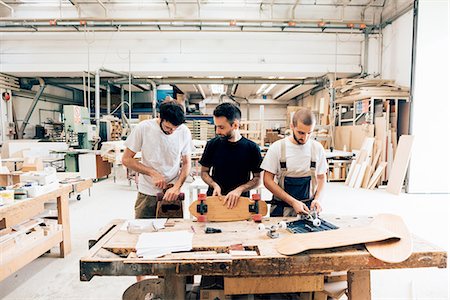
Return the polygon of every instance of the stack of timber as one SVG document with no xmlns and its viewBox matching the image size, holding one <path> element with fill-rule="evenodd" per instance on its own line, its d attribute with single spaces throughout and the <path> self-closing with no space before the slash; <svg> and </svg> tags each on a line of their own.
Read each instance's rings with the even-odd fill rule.
<svg viewBox="0 0 450 300">
<path fill-rule="evenodd" d="M 352 103 L 359 100 L 369 99 L 373 97 L 409 97 L 409 89 L 395 84 L 395 80 L 369 79 L 341 79 L 334 82 L 333 86 L 336 91 L 336 103 Z"/>
<path fill-rule="evenodd" d="M 413 136 L 409 135 L 402 135 L 395 155 L 395 160 L 387 162 L 382 158 L 383 148 L 383 143 L 380 139 L 370 138 L 365 139 L 359 152 L 354 161 L 352 161 L 345 184 L 353 188 L 358 188 L 373 189 L 382 182 L 382 177 L 386 168 L 390 165 L 391 171 L 387 186 L 387 191 L 394 194 L 398 195 L 402 189 L 408 166 L 411 155 Z"/>
<path fill-rule="evenodd" d="M 374 139 L 376 138 L 366 138 L 359 152 L 354 161 L 352 161 L 345 183 L 347 186 L 354 188 L 363 188 L 374 189 L 376 185 L 380 182 L 382 172 L 386 166 L 386 163 L 380 159 L 381 149 L 381 142 Z"/>
<path fill-rule="evenodd" d="M 192 139 L 207 141 L 214 137 L 215 135 L 215 129 L 214 125 L 209 123 L 209 121 L 203 120 L 189 120 L 185 122 L 187 126 L 190 129 L 192 137 Z"/>
<path fill-rule="evenodd" d="M 346 120 L 339 119 L 342 126 L 336 126 L 334 132 L 334 145 L 336 150 L 352 151 L 361 149 L 365 138 L 373 138 L 380 143 L 380 162 L 385 162 L 386 165 L 381 172 L 381 182 L 386 183 L 389 178 L 399 137 L 409 133 L 409 116 L 410 112 L 409 89 L 395 84 L 394 80 L 356 79 L 342 79 L 335 82 L 333 86 L 336 90 L 336 103 L 340 106 L 346 106 L 354 111 L 353 116 L 355 116 L 352 125 L 345 123 Z M 361 118 L 364 114 L 365 118 Z"/>
</svg>

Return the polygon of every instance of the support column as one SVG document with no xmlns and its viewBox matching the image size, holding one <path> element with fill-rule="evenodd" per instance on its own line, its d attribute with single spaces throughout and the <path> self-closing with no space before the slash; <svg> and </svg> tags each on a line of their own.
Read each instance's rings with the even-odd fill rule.
<svg viewBox="0 0 450 300">
<path fill-rule="evenodd" d="M 100 122 L 100 72 L 98 69 L 95 74 L 95 119 L 97 127 L 98 128 L 99 128 Z"/>
<path fill-rule="evenodd" d="M 106 86 L 107 96 L 106 100 L 107 102 L 107 114 L 110 114 L 111 112 L 111 88 L 109 82 Z"/>
</svg>

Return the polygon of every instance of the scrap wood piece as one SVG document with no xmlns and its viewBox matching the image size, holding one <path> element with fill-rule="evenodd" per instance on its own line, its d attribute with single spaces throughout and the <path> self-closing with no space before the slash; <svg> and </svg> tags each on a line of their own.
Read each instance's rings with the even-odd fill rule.
<svg viewBox="0 0 450 300">
<path fill-rule="evenodd" d="M 381 177 L 382 173 L 384 169 L 387 165 L 387 163 L 385 162 L 381 162 L 378 166 L 368 184 L 369 189 L 374 189 L 375 186 L 378 181 Z"/>
<path fill-rule="evenodd" d="M 393 163 L 392 168 L 387 187 L 387 192 L 398 195 L 401 191 L 410 159 L 412 150 L 412 146 L 414 137 L 411 135 L 402 135 L 399 140 L 397 151 Z"/>
</svg>

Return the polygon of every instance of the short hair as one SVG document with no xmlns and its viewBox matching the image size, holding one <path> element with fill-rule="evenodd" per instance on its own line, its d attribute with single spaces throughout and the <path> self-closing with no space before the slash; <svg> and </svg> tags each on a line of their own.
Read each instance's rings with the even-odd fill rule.
<svg viewBox="0 0 450 300">
<path fill-rule="evenodd" d="M 235 105 L 231 103 L 227 102 L 221 104 L 216 107 L 213 113 L 214 117 L 225 117 L 230 124 L 231 124 L 236 120 L 240 120 L 241 118 L 241 112 L 239 108 Z"/>
<path fill-rule="evenodd" d="M 305 108 L 301 108 L 295 112 L 292 119 L 292 122 L 294 126 L 297 126 L 297 123 L 300 122 L 307 126 L 314 125 L 316 124 L 316 120 L 315 116 L 311 111 L 310 109 Z"/>
<path fill-rule="evenodd" d="M 160 106 L 160 119 L 163 120 L 170 122 L 172 125 L 177 126 L 181 125 L 185 122 L 185 118 L 184 111 L 182 106 L 176 102 L 172 100 L 173 101 L 164 101 Z"/>
</svg>

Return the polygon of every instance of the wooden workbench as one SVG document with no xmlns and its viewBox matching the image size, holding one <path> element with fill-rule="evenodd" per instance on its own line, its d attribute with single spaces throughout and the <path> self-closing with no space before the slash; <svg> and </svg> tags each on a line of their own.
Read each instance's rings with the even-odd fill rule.
<svg viewBox="0 0 450 300">
<path fill-rule="evenodd" d="M 259 280 L 289 282 L 304 275 L 313 280 L 332 272 L 347 271 L 350 299 L 370 299 L 370 270 L 383 269 L 416 268 L 426 268 L 431 267 L 446 268 L 447 255 L 445 251 L 417 237 L 413 239 L 413 253 L 409 259 L 401 263 L 391 264 L 378 260 L 370 255 L 362 245 L 344 247 L 337 249 L 308 251 L 299 255 L 285 256 L 278 253 L 274 247 L 280 239 L 271 239 L 257 229 L 257 224 L 251 221 L 220 223 L 208 223 L 207 226 L 221 228 L 223 232 L 216 234 L 204 234 L 201 223 L 182 219 L 173 219 L 175 226 L 162 229 L 167 231 L 180 230 L 194 230 L 193 251 L 188 253 L 175 253 L 151 260 L 136 258 L 135 249 L 139 234 L 130 234 L 123 228 L 124 220 L 115 220 L 104 228 L 97 239 L 90 241 L 90 250 L 80 261 L 80 280 L 89 281 L 95 276 L 113 276 L 154 275 L 163 276 L 166 283 L 165 298 L 170 299 L 183 299 L 185 278 L 192 275 L 219 275 L 225 277 L 225 294 L 227 294 L 227 280 L 232 284 L 240 286 L 247 284 L 238 280 Z M 325 219 L 341 227 L 369 224 L 371 217 L 330 217 Z M 257 251 L 258 255 L 253 257 L 233 256 L 227 253 L 230 245 L 241 244 L 247 249 Z M 274 218 L 262 221 L 266 224 L 274 224 L 281 220 L 291 220 L 288 218 Z M 292 234 L 284 230 L 279 230 L 281 237 Z M 323 283 L 317 285 L 317 290 L 323 287 Z"/>
<path fill-rule="evenodd" d="M 57 189 L 51 192 L 33 198 L 29 198 L 22 200 L 15 200 L 14 203 L 0 207 L 0 230 L 12 227 L 30 219 L 45 211 L 44 203 L 48 202 L 56 199 L 57 209 L 57 222 L 60 226 L 55 230 L 46 233 L 46 235 L 41 235 L 28 239 L 26 245 L 18 244 L 15 250 L 10 248 L 4 256 L 3 247 L 0 254 L 0 281 L 4 279 L 38 257 L 59 244 L 60 250 L 60 257 L 65 257 L 71 250 L 70 224 L 69 217 L 69 195 L 74 189 L 79 190 L 92 186 L 92 180 L 85 180 L 77 183 L 62 185 Z"/>
</svg>

